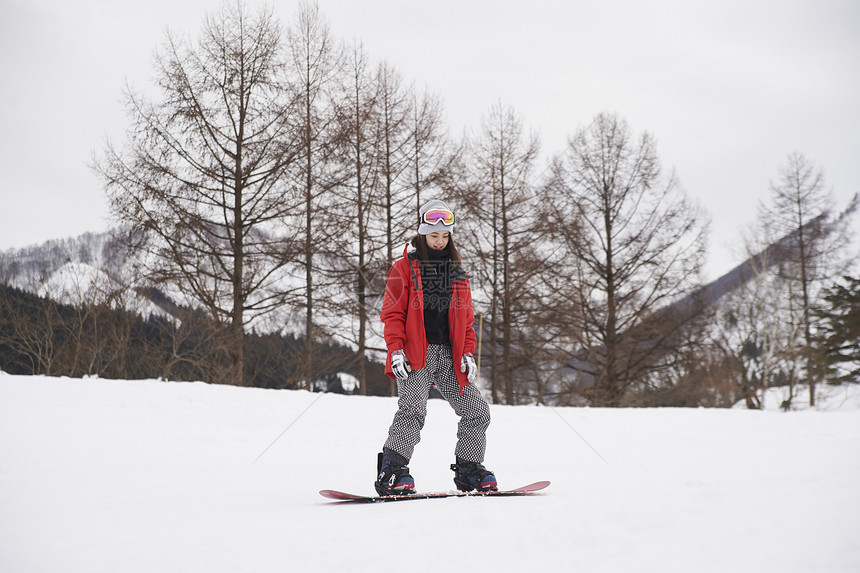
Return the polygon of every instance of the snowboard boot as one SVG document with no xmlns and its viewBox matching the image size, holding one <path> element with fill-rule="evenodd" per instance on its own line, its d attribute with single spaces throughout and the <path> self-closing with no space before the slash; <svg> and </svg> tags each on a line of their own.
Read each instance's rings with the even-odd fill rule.
<svg viewBox="0 0 860 573">
<path fill-rule="evenodd" d="M 449 467 L 455 472 L 454 482 L 460 491 L 468 492 L 474 490 L 481 492 L 498 490 L 496 477 L 480 463 L 472 462 L 457 458 L 457 462 Z"/>
<path fill-rule="evenodd" d="M 415 489 L 414 479 L 409 473 L 409 468 L 403 463 L 397 462 L 404 462 L 402 456 L 392 456 L 379 453 L 377 467 L 377 479 L 374 484 L 376 491 L 381 496 L 402 495 L 415 494 Z"/>
</svg>

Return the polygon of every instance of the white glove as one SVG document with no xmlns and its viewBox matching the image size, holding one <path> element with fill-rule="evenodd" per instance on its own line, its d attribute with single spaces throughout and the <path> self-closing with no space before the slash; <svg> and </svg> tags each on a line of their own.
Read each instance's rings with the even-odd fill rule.
<svg viewBox="0 0 860 573">
<path fill-rule="evenodd" d="M 462 357 L 461 366 L 461 372 L 466 372 L 469 382 L 474 382 L 477 377 L 477 365 L 472 353 L 464 353 Z"/>
<path fill-rule="evenodd" d="M 404 350 L 401 349 L 391 352 L 391 367 L 394 374 L 398 381 L 405 381 L 408 377 L 411 367 L 405 354 Z"/>
</svg>

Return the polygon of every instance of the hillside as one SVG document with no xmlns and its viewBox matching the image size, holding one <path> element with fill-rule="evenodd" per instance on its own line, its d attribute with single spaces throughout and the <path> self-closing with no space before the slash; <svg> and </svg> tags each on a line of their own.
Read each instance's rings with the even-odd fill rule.
<svg viewBox="0 0 860 573">
<path fill-rule="evenodd" d="M 0 369 L 19 374 L 37 373 L 76 376 L 95 374 L 107 378 L 158 378 L 223 382 L 227 370 L 216 347 L 218 342 L 209 315 L 190 303 L 171 285 L 151 285 L 141 280 L 134 263 L 109 233 L 86 234 L 77 237 L 47 242 L 19 249 L 0 251 Z M 262 322 L 254 322 L 245 329 L 245 376 L 252 386 L 273 388 L 295 387 L 303 382 L 300 363 L 304 340 L 304 326 L 297 327 L 299 311 L 287 305 L 277 309 Z M 330 324 L 322 325 L 321 313 L 317 313 L 318 324 L 326 334 L 316 338 L 314 386 L 335 391 L 354 391 L 359 360 L 351 333 L 352 324 L 350 316 L 328 317 Z M 389 379 L 384 375 L 379 353 L 368 352 L 364 359 L 368 395 L 389 395 Z M 382 341 L 371 336 L 370 345 L 383 346 Z"/>
<path fill-rule="evenodd" d="M 0 284 L 16 288 L 71 305 L 108 303 L 148 317 L 150 314 L 178 319 L 176 307 L 200 306 L 198 302 L 190 299 L 174 285 L 165 283 L 155 285 L 143 279 L 138 268 L 142 255 L 130 255 L 122 244 L 108 233 L 86 233 L 76 237 L 50 241 L 22 248 L 0 251 Z M 299 336 L 304 334 L 303 315 L 287 304 L 270 312 L 249 320 L 245 331 L 266 334 L 278 333 Z M 323 304 L 315 316 L 322 331 L 333 335 L 329 337 L 335 343 L 354 347 L 353 319 L 339 311 L 325 312 L 326 308 Z M 301 288 L 303 278 L 292 269 L 283 271 L 276 285 L 285 292 Z M 368 333 L 370 346 L 382 347 L 381 325 L 374 323 Z M 376 279 L 376 287 L 384 286 L 384 274 Z M 337 297 L 322 290 L 317 296 Z M 318 257 L 325 261 L 327 256 L 322 252 Z M 327 262 L 328 266 L 335 267 L 337 262 Z"/>
<path fill-rule="evenodd" d="M 834 388 L 820 411 L 783 412 L 730 409 L 579 409 L 493 406 L 487 463 L 506 487 L 543 479 L 553 481 L 545 495 L 523 498 L 433 500 L 375 506 L 345 506 L 329 503 L 316 493 L 324 487 L 371 493 L 375 459 L 395 407 L 395 400 L 181 383 L 13 376 L 0 373 L 0 570 L 18 573 L 53 571 L 138 572 L 459 570 L 504 571 L 850 572 L 860 570 L 860 487 L 860 411 L 855 387 Z M 432 400 L 423 439 L 410 466 L 420 490 L 450 490 L 455 417 L 445 402 Z"/>
</svg>

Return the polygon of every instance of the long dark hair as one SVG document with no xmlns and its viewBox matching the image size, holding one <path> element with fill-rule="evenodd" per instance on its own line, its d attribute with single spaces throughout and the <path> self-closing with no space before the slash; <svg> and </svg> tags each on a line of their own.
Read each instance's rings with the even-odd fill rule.
<svg viewBox="0 0 860 573">
<path fill-rule="evenodd" d="M 413 237 L 411 243 L 417 253 L 420 260 L 426 263 L 429 261 L 429 249 L 425 235 L 417 234 Z M 453 239 L 453 235 L 449 233 L 448 247 L 450 255 L 450 259 L 455 266 L 461 267 L 461 257 Z"/>
</svg>

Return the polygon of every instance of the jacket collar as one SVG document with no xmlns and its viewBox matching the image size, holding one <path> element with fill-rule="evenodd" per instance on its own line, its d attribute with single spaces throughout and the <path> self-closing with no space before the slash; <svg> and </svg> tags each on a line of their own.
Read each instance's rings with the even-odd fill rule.
<svg viewBox="0 0 860 573">
<path fill-rule="evenodd" d="M 451 281 L 457 281 L 467 280 L 472 277 L 460 267 L 455 265 L 451 267 Z M 418 255 L 416 250 L 409 251 L 409 244 L 407 243 L 403 252 L 403 257 L 407 259 L 411 263 L 418 260 Z"/>
</svg>

